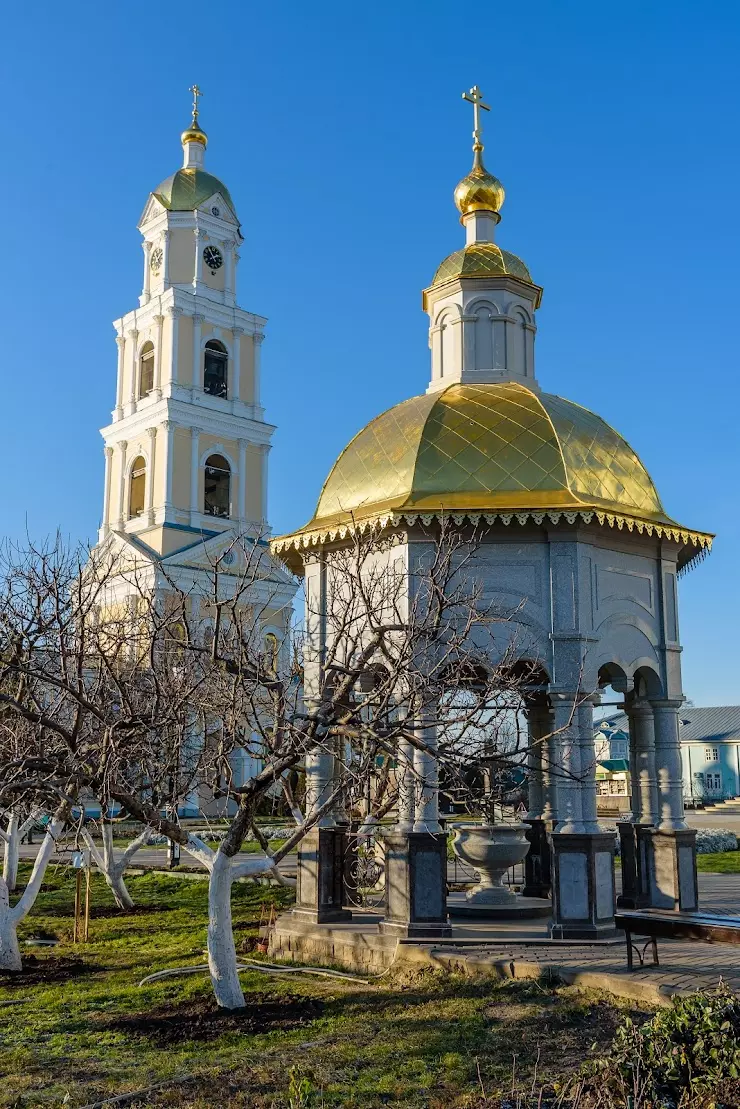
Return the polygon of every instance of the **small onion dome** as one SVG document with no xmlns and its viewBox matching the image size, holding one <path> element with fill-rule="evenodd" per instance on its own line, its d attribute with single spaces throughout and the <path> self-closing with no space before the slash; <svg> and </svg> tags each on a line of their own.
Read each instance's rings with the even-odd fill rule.
<svg viewBox="0 0 740 1109">
<path fill-rule="evenodd" d="M 199 126 L 196 120 L 189 128 L 182 133 L 181 137 L 181 141 L 183 145 L 190 142 L 196 142 L 200 143 L 207 148 L 207 135 Z"/>
<path fill-rule="evenodd" d="M 481 149 L 475 151 L 474 165 L 470 173 L 459 182 L 454 191 L 454 200 L 457 207 L 463 217 L 474 211 L 491 211 L 498 214 L 503 204 L 505 197 L 505 190 L 500 181 L 486 170 L 482 162 Z"/>
</svg>

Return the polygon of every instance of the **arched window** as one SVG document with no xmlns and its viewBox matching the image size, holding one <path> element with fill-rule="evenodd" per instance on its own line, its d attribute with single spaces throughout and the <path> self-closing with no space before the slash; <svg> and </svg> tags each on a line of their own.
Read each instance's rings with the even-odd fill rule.
<svg viewBox="0 0 740 1109">
<path fill-rule="evenodd" d="M 152 342 L 147 342 L 142 349 L 140 356 L 139 381 L 139 398 L 145 397 L 153 390 L 154 384 L 154 363 L 155 357 L 154 350 L 154 346 Z"/>
<path fill-rule="evenodd" d="M 204 391 L 210 395 L 227 398 L 228 363 L 228 357 L 225 347 L 220 342 L 213 340 L 206 343 L 204 355 Z"/>
<path fill-rule="evenodd" d="M 135 518 L 143 514 L 145 503 L 146 471 L 146 461 L 141 455 L 134 459 L 131 469 L 129 491 L 129 519 Z"/>
<path fill-rule="evenodd" d="M 209 515 L 224 518 L 228 518 L 230 514 L 230 467 L 226 459 L 220 455 L 211 455 L 207 460 L 205 466 L 204 493 L 204 512 Z"/>
</svg>

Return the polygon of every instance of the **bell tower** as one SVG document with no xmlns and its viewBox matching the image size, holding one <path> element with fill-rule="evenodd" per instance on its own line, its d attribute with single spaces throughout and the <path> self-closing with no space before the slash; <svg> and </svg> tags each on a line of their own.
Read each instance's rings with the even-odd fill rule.
<svg viewBox="0 0 740 1109">
<path fill-rule="evenodd" d="M 114 322 L 118 352 L 116 397 L 111 421 L 102 431 L 105 453 L 105 487 L 100 542 L 113 532 L 160 557 L 228 530 L 265 535 L 267 459 L 274 427 L 265 422 L 260 396 L 260 354 L 266 320 L 237 304 L 237 272 L 243 238 L 235 206 L 227 186 L 205 170 L 207 138 L 199 123 L 199 87 L 193 89 L 192 121 L 181 136 L 184 165 L 151 192 L 138 226 L 143 238 L 143 283 L 138 305 Z"/>
</svg>

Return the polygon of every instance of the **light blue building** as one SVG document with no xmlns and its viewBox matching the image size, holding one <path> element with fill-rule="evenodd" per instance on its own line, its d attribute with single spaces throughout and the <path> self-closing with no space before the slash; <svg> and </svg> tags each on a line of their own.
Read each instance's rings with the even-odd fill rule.
<svg viewBox="0 0 740 1109">
<path fill-rule="evenodd" d="M 740 796 L 740 705 L 701 707 L 686 706 L 679 712 L 679 732 L 681 747 L 685 804 L 691 806 Z M 596 730 L 597 758 L 621 759 L 629 756 L 629 723 L 626 713 L 617 713 L 601 720 Z"/>
</svg>

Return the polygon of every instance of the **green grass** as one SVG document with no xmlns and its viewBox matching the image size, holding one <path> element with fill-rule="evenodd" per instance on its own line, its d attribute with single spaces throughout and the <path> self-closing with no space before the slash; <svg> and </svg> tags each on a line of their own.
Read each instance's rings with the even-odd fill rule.
<svg viewBox="0 0 740 1109">
<path fill-rule="evenodd" d="M 697 854 L 697 870 L 700 872 L 730 874 L 740 873 L 740 850 L 705 854 Z"/>
<path fill-rule="evenodd" d="M 139 910 L 134 916 L 117 912 L 102 881 L 94 878 L 89 944 L 71 946 L 74 879 L 70 869 L 52 868 L 33 911 L 21 928 L 22 939 L 35 933 L 57 935 L 62 942 L 54 950 L 22 947 L 34 981 L 0 979 L 0 1106 L 77 1106 L 187 1075 L 196 1081 L 148 1095 L 137 1106 L 286 1108 L 293 1066 L 293 1084 L 316 1091 L 297 1104 L 335 1109 L 375 1109 L 388 1104 L 406 1109 L 468 1109 L 479 1104 L 481 1081 L 489 1096 L 510 1086 L 514 1055 L 518 1075 L 531 1075 L 539 1053 L 538 1074 L 553 1081 L 576 1068 L 590 1054 L 593 1043 L 605 1048 L 625 1005 L 592 993 L 523 982 L 501 984 L 429 972 L 405 978 L 389 975 L 370 985 L 326 979 L 274 978 L 254 972 L 241 975 L 248 1002 L 247 1025 L 211 1027 L 214 1006 L 207 977 L 194 976 L 168 979 L 139 989 L 138 982 L 152 971 L 202 962 L 207 920 L 207 884 L 154 875 L 130 876 L 128 884 Z M 237 945 L 248 948 L 254 939 L 262 903 L 277 898 L 287 902 L 287 891 L 240 883 L 232 891 Z M 40 980 L 34 957 L 50 971 L 61 960 L 82 959 L 86 973 L 62 981 Z M 151 1028 L 136 1029 L 121 1023 L 130 1017 L 154 1018 Z M 171 1043 L 160 1042 L 169 1027 Z"/>
</svg>

